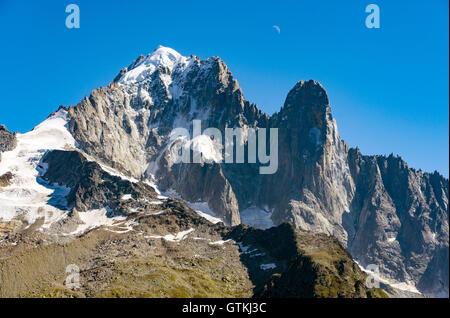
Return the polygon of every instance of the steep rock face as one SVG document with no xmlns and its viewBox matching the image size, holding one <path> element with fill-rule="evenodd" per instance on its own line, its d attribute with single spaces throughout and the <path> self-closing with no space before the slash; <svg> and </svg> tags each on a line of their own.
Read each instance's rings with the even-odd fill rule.
<svg viewBox="0 0 450 318">
<path fill-rule="evenodd" d="M 240 219 L 237 199 L 233 190 L 229 182 L 223 173 L 222 168 L 219 164 L 179 164 L 171 166 L 167 161 L 159 160 L 160 168 L 158 175 L 161 176 L 161 181 L 158 183 L 161 189 L 175 189 L 182 197 L 191 202 L 196 202 L 207 201 L 209 208 L 213 211 L 218 211 L 217 214 L 221 216 L 226 224 L 233 225 L 240 224 Z"/>
<path fill-rule="evenodd" d="M 16 141 L 15 135 L 8 131 L 6 127 L 4 125 L 0 125 L 0 162 L 1 160 L 1 153 L 6 151 L 10 151 L 14 149 L 15 148 L 17 144 L 17 139 Z"/>
<path fill-rule="evenodd" d="M 448 195 L 449 181 L 438 174 L 423 173 L 410 168 L 400 157 L 362 156 L 358 150 L 350 149 L 339 137 L 335 121 L 332 117 L 326 93 L 320 85 L 310 81 L 305 84 L 301 82 L 291 90 L 281 111 L 271 118 L 280 129 L 280 153 L 287 154 L 280 158 L 280 167 L 278 173 L 268 177 L 270 189 L 290 189 L 284 201 L 282 193 L 266 191 L 274 195 L 274 201 L 282 199 L 274 211 L 273 218 L 276 224 L 291 220 L 298 228 L 328 233 L 334 235 L 364 267 L 372 264 L 378 266 L 382 275 L 414 286 L 420 291 L 437 296 L 448 296 Z"/>
<path fill-rule="evenodd" d="M 116 176 L 111 175 L 102 169 L 98 163 L 87 160 L 80 152 L 74 151 L 67 151 L 55 150 L 47 153 L 42 159 L 42 163 L 47 165 L 47 169 L 42 178 L 51 184 L 57 184 L 71 189 L 66 197 L 68 206 L 70 209 L 74 208 L 78 211 L 87 211 L 95 209 L 99 209 L 107 206 L 116 214 L 128 215 L 139 210 L 144 210 L 152 208 L 151 199 L 156 199 L 157 194 L 153 188 L 143 182 L 134 183 Z"/>
<path fill-rule="evenodd" d="M 277 203 L 272 216 L 276 224 L 290 219 L 299 228 L 323 232 L 334 235 L 346 246 L 347 235 L 341 224 L 342 213 L 349 211 L 349 204 L 354 191 L 354 185 L 346 162 L 347 158 L 347 146 L 339 138 L 335 121 L 332 117 L 328 98 L 326 92 L 320 84 L 314 81 L 302 82 L 297 84 L 289 93 L 282 109 L 271 118 L 271 126 L 279 128 L 280 167 L 277 173 L 268 177 L 267 188 L 267 193 L 272 193 L 271 201 Z M 280 192 L 270 192 L 271 188 L 279 188 Z"/>
<path fill-rule="evenodd" d="M 364 266 L 372 264 L 378 265 L 383 276 L 414 285 L 421 291 L 436 295 L 448 294 L 448 180 L 437 174 L 422 173 L 409 168 L 403 161 L 395 158 L 364 156 L 340 139 L 325 89 L 316 81 L 298 82 L 289 93 L 281 110 L 272 116 L 265 115 L 254 105 L 245 100 L 237 82 L 223 61 L 217 57 L 201 60 L 194 56 L 187 58 L 170 49 L 160 47 L 146 57 L 142 56 L 121 72 L 109 86 L 94 90 L 91 95 L 69 110 L 69 129 L 82 149 L 98 160 L 138 179 L 153 181 L 162 191 L 175 190 L 183 199 L 193 202 L 206 202 L 214 213 L 233 226 L 240 223 L 243 210 L 253 207 L 264 210 L 274 224 L 292 222 L 296 228 L 331 234 Z M 207 145 L 214 162 L 202 161 L 196 164 L 176 163 L 171 156 L 172 148 L 179 142 L 193 142 L 192 120 L 201 120 L 202 128 L 215 127 L 222 131 L 226 128 L 278 128 L 278 170 L 272 175 L 259 175 L 259 161 L 254 164 L 223 164 L 217 148 Z M 174 140 L 170 135 L 173 128 L 186 128 L 191 135 L 191 140 Z M 247 135 L 241 140 L 247 148 Z"/>
<path fill-rule="evenodd" d="M 357 148 L 349 151 L 349 162 L 357 190 L 353 199 L 351 212 L 346 217 L 345 225 L 350 237 L 348 247 L 350 252 L 358 257 L 363 265 L 372 264 L 379 264 L 380 270 L 399 281 L 416 282 L 418 289 L 429 294 L 442 295 L 448 294 L 449 279 L 448 268 L 448 206 L 449 182 L 436 172 L 431 174 L 411 169 L 401 158 L 393 156 L 362 156 Z"/>
<path fill-rule="evenodd" d="M 2 159 L 2 152 L 9 151 L 13 150 L 16 146 L 17 145 L 17 141 L 15 135 L 8 131 L 6 127 L 4 125 L 0 125 L 0 163 Z M 13 178 L 13 174 L 9 171 L 5 173 L 0 175 L 0 188 L 4 187 L 9 185 L 12 178 Z"/>
</svg>

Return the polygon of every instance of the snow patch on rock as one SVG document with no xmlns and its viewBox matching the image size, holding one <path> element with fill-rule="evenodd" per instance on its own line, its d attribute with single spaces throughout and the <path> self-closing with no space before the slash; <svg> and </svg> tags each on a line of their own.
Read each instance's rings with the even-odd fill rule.
<svg viewBox="0 0 450 318">
<path fill-rule="evenodd" d="M 175 235 L 169 234 L 164 236 L 154 235 L 149 236 L 145 236 L 145 238 L 158 239 L 163 239 L 167 241 L 175 242 L 179 242 L 185 239 L 189 233 L 190 233 L 196 230 L 193 228 L 188 229 L 190 230 L 182 231 L 180 232 Z"/>
</svg>

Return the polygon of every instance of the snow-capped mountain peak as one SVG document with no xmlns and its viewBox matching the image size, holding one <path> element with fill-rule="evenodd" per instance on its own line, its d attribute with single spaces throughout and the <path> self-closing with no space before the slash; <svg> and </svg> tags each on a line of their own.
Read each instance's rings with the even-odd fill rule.
<svg viewBox="0 0 450 318">
<path fill-rule="evenodd" d="M 180 66 L 184 69 L 188 64 L 190 58 L 183 56 L 173 49 L 163 46 L 159 46 L 156 50 L 144 57 L 138 58 L 127 70 L 118 81 L 120 84 L 127 85 L 131 85 L 139 83 L 150 77 L 158 68 L 165 69 L 164 71 L 170 75 L 176 67 Z"/>
</svg>

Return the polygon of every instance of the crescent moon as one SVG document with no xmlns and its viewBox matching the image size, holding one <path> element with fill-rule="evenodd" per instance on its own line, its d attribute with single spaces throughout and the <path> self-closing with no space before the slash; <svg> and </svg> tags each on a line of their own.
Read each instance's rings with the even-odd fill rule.
<svg viewBox="0 0 450 318">
<path fill-rule="evenodd" d="M 279 34 L 280 34 L 280 30 L 281 31 L 279 26 L 275 25 L 273 25 L 273 27 L 278 33 Z"/>
</svg>

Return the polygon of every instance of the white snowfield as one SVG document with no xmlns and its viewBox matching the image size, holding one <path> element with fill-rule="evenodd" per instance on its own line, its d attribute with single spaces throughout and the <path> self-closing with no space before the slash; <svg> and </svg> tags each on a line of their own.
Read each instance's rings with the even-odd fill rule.
<svg viewBox="0 0 450 318">
<path fill-rule="evenodd" d="M 223 245 L 228 242 L 232 242 L 232 240 L 230 239 L 226 239 L 228 240 L 221 240 L 207 243 L 210 245 Z"/>
<path fill-rule="evenodd" d="M 188 139 L 184 136 L 179 136 L 175 138 L 172 138 L 169 146 L 170 150 L 169 158 L 175 162 L 182 161 L 183 157 L 177 154 L 180 149 L 185 149 L 185 151 L 191 149 L 197 154 L 201 154 L 202 161 L 209 162 L 214 162 L 218 163 L 222 162 L 223 158 L 222 153 L 222 145 L 216 143 L 207 135 L 202 134 L 191 139 Z M 190 163 L 190 160 L 185 163 Z"/>
<path fill-rule="evenodd" d="M 200 135 L 191 139 L 190 143 L 190 147 L 192 148 L 195 153 L 201 154 L 204 159 L 208 162 L 214 162 L 218 163 L 222 162 L 223 158 L 222 153 L 222 145 L 214 142 L 209 136 L 205 135 Z"/>
<path fill-rule="evenodd" d="M 363 271 L 373 278 L 374 280 L 391 286 L 394 288 L 405 291 L 421 294 L 417 289 L 415 285 L 411 282 L 399 282 L 392 279 L 389 279 L 382 276 L 379 272 L 370 270 L 365 268 L 360 264 L 358 260 L 355 259 L 355 261 L 362 271 Z"/>
<path fill-rule="evenodd" d="M 108 207 L 102 209 L 92 210 L 85 212 L 78 212 L 79 217 L 83 224 L 79 225 L 76 230 L 68 235 L 78 235 L 83 233 L 87 231 L 104 225 L 111 226 L 118 221 L 124 221 L 126 218 L 122 216 L 112 217 L 107 216 L 110 211 Z"/>
<path fill-rule="evenodd" d="M 40 230 L 46 230 L 54 223 L 67 217 L 68 213 L 67 204 L 65 197 L 70 191 L 68 187 L 48 184 L 38 177 L 43 175 L 48 167 L 45 163 L 40 162 L 43 155 L 50 150 L 76 149 L 78 145 L 67 128 L 68 120 L 68 115 L 65 109 L 61 109 L 37 126 L 30 132 L 23 134 L 17 134 L 17 146 L 14 150 L 2 153 L 2 159 L 0 163 L 0 176 L 10 171 L 13 175 L 12 184 L 0 189 L 0 221 L 10 221 L 15 218 L 23 219 L 31 226 L 37 219 L 44 218 L 44 222 Z M 103 225 L 110 226 L 116 222 L 124 220 L 124 217 L 108 217 L 108 207 L 102 209 L 83 212 L 79 212 L 80 219 L 83 223 L 73 232 L 68 235 L 76 235 L 81 234 L 89 230 Z M 126 225 L 128 230 L 130 225 Z"/>
<path fill-rule="evenodd" d="M 124 201 L 132 199 L 132 195 L 130 194 L 124 194 L 121 198 L 122 201 Z"/>
<path fill-rule="evenodd" d="M 145 238 L 158 239 L 163 239 L 167 241 L 175 242 L 179 242 L 185 239 L 189 233 L 190 233 L 196 230 L 193 228 L 188 229 L 190 230 L 182 231 L 180 232 L 175 235 L 169 234 L 164 236 L 154 235 L 148 236 L 144 236 Z"/>
<path fill-rule="evenodd" d="M 9 221 L 16 217 L 21 217 L 30 224 L 34 223 L 38 218 L 45 218 L 44 228 L 65 216 L 67 212 L 64 208 L 66 204 L 65 196 L 71 190 L 57 185 L 47 185 L 43 182 L 38 182 L 38 176 L 44 174 L 47 167 L 43 165 L 39 166 L 39 162 L 47 150 L 63 149 L 67 147 L 76 148 L 76 143 L 67 128 L 67 112 L 63 108 L 26 134 L 17 134 L 17 146 L 14 150 L 2 153 L 2 159 L 0 163 L 0 176 L 10 171 L 13 175 L 12 184 L 0 189 L 0 220 Z"/>
</svg>

